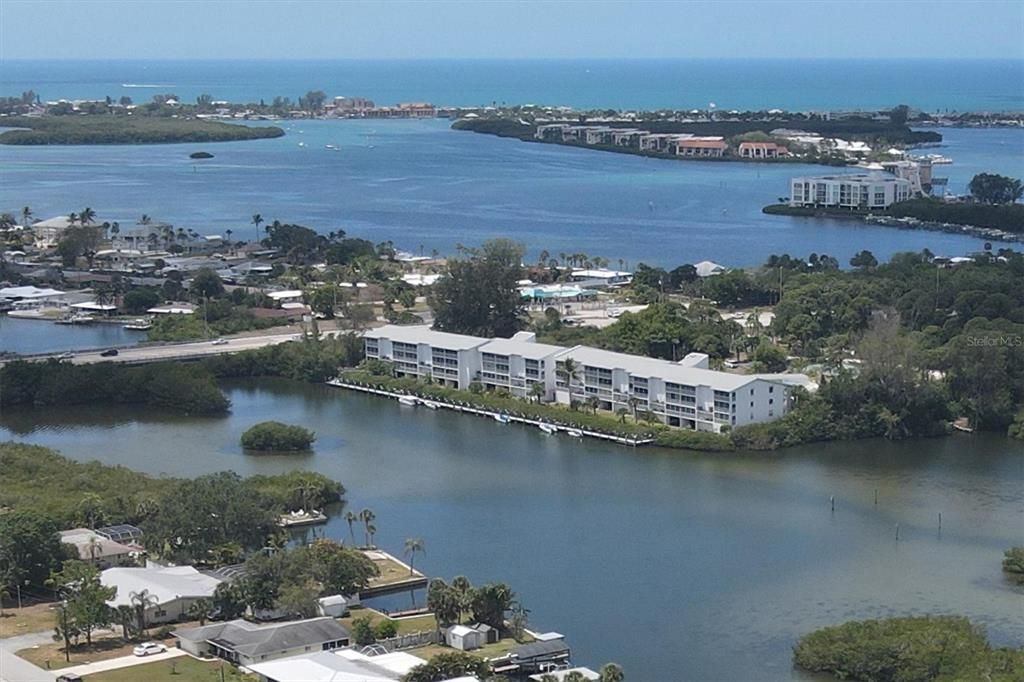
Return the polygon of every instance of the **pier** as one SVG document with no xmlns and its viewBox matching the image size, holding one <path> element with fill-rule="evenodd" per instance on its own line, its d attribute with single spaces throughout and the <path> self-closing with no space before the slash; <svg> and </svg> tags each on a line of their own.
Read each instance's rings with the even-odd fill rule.
<svg viewBox="0 0 1024 682">
<path fill-rule="evenodd" d="M 412 397 L 422 404 L 430 403 L 432 407 L 444 408 L 493 419 L 501 423 L 516 423 L 535 427 L 542 430 L 546 428 L 576 436 L 594 438 L 632 447 L 652 444 L 656 440 L 652 438 L 632 438 L 608 434 L 568 425 L 523 417 L 502 412 L 446 402 L 442 400 L 432 398 L 426 399 L 411 395 L 350 383 L 337 378 L 326 381 L 328 385 L 376 395 L 398 400 Z"/>
</svg>

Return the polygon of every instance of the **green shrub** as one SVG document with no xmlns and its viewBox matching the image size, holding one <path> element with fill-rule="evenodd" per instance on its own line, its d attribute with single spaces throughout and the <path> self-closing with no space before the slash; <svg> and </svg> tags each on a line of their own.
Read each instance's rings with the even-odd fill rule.
<svg viewBox="0 0 1024 682">
<path fill-rule="evenodd" d="M 950 616 L 935 617 L 925 616 L 849 622 L 838 626 L 822 628 L 801 638 L 794 648 L 794 662 L 799 667 L 811 671 L 828 673 L 842 679 L 860 680 L 866 682 L 929 682 L 933 680 L 1020 680 L 1024 674 L 1024 653 L 1020 650 L 992 650 L 981 627 L 971 624 L 966 618 Z"/>
<path fill-rule="evenodd" d="M 315 434 L 311 431 L 300 426 L 290 425 L 275 421 L 269 421 L 256 424 L 245 431 L 241 437 L 241 444 L 246 450 L 261 451 L 299 451 L 308 450 L 315 439 Z"/>
<path fill-rule="evenodd" d="M 657 445 L 664 447 L 718 452 L 735 450 L 735 447 L 727 435 L 682 429 L 662 430 L 657 437 Z"/>
<path fill-rule="evenodd" d="M 1024 546 L 1017 546 L 1005 551 L 1002 568 L 1012 582 L 1019 585 L 1024 585 Z"/>
<path fill-rule="evenodd" d="M 379 639 L 386 639 L 394 637 L 398 634 L 398 625 L 392 620 L 387 619 L 379 621 L 375 626 L 374 629 L 375 638 Z"/>
</svg>

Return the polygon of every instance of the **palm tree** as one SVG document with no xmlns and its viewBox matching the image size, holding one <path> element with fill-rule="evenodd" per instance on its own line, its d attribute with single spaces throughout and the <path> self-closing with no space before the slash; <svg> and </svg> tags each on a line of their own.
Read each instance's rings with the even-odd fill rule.
<svg viewBox="0 0 1024 682">
<path fill-rule="evenodd" d="M 131 632 L 134 625 L 135 617 L 134 611 L 132 607 L 127 605 L 121 605 L 116 608 L 116 620 L 122 627 L 122 637 L 125 642 L 131 639 Z"/>
<path fill-rule="evenodd" d="M 352 545 L 355 546 L 354 530 L 353 526 L 355 521 L 359 519 L 359 515 L 350 510 L 346 512 L 344 517 L 347 523 L 349 528 Z"/>
<path fill-rule="evenodd" d="M 461 623 L 461 615 L 471 609 L 473 587 L 466 576 L 456 576 L 452 581 L 451 586 L 455 592 L 458 598 L 458 604 L 460 616 L 458 621 Z"/>
<path fill-rule="evenodd" d="M 368 547 L 370 544 L 370 534 L 369 529 L 372 522 L 376 517 L 374 512 L 370 508 L 365 508 L 359 512 L 359 520 L 363 522 L 365 527 L 365 532 L 364 537 L 365 543 Z"/>
<path fill-rule="evenodd" d="M 157 597 L 144 588 L 137 592 L 130 592 L 129 597 L 130 604 L 134 610 L 136 617 L 136 622 L 139 634 L 144 634 L 146 630 L 146 610 L 159 604 Z"/>
<path fill-rule="evenodd" d="M 115 221 L 110 224 L 110 231 L 111 235 L 115 238 L 119 235 L 120 231 L 120 227 L 119 222 Z"/>
<path fill-rule="evenodd" d="M 578 378 L 579 370 L 579 366 L 577 362 L 570 357 L 568 357 L 562 363 L 561 375 L 565 378 L 567 385 L 571 388 L 572 383 Z"/>
<path fill-rule="evenodd" d="M 74 227 L 79 221 L 79 217 L 77 213 L 73 212 L 68 215 L 67 219 L 70 227 Z"/>
<path fill-rule="evenodd" d="M 405 540 L 404 547 L 404 554 L 410 558 L 410 575 L 414 575 L 414 566 L 415 556 L 417 552 L 425 554 L 425 544 L 423 540 L 419 538 L 414 538 L 410 537 Z"/>
<path fill-rule="evenodd" d="M 198 620 L 201 626 L 205 625 L 206 620 L 210 617 L 213 609 L 212 602 L 208 599 L 203 598 L 196 601 L 189 607 L 188 612 L 189 616 L 195 620 Z"/>
<path fill-rule="evenodd" d="M 227 243 L 231 244 L 230 243 L 233 232 L 233 230 L 229 229 L 225 230 L 226 239 Z"/>
<path fill-rule="evenodd" d="M 369 538 L 369 548 L 375 548 L 374 541 L 374 536 L 377 531 L 377 527 L 373 523 L 369 523 L 367 526 L 367 531 Z"/>
<path fill-rule="evenodd" d="M 529 394 L 536 399 L 536 402 L 540 403 L 542 398 L 546 395 L 546 388 L 543 383 L 538 381 L 539 382 L 534 382 L 530 385 Z"/>
<path fill-rule="evenodd" d="M 22 219 L 22 227 L 28 227 L 33 214 L 31 208 L 28 206 L 24 206 L 21 211 Z"/>
<path fill-rule="evenodd" d="M 139 225 L 148 225 L 152 222 L 150 216 L 146 214 L 142 214 L 138 222 Z"/>
<path fill-rule="evenodd" d="M 600 400 L 595 396 L 591 396 L 586 399 L 586 404 L 593 412 L 595 416 L 600 405 Z"/>
<path fill-rule="evenodd" d="M 624 682 L 625 678 L 623 668 L 619 665 L 615 663 L 607 663 L 600 669 L 598 682 Z"/>
<path fill-rule="evenodd" d="M 91 561 L 96 561 L 102 549 L 101 543 L 98 537 L 93 533 L 89 538 L 87 544 L 87 550 Z"/>
<path fill-rule="evenodd" d="M 87 225 L 93 223 L 96 215 L 95 211 L 89 207 L 85 207 L 82 211 L 79 217 L 80 221 L 83 225 Z"/>
<path fill-rule="evenodd" d="M 634 420 L 636 420 L 637 414 L 637 409 L 641 401 L 638 397 L 634 396 L 630 396 L 627 400 L 628 405 L 631 412 Z"/>
<path fill-rule="evenodd" d="M 621 423 L 625 423 L 626 417 L 629 414 L 629 410 L 625 408 L 618 408 L 615 412 L 618 417 Z"/>
<path fill-rule="evenodd" d="M 257 213 L 252 216 L 251 223 L 255 226 L 256 230 L 256 240 L 257 244 L 260 240 L 260 224 L 265 222 L 261 214 Z"/>
</svg>

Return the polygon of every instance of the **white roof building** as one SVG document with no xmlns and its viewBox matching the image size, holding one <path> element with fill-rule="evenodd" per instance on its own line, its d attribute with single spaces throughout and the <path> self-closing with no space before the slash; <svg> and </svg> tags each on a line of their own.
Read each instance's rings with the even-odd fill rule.
<svg viewBox="0 0 1024 682">
<path fill-rule="evenodd" d="M 265 662 L 252 664 L 247 667 L 268 681 L 279 682 L 395 682 L 414 668 L 425 663 L 424 659 L 404 652 L 367 656 L 351 649 L 344 649 L 336 651 L 322 651 Z"/>
<path fill-rule="evenodd" d="M 694 264 L 696 274 L 700 277 L 707 277 L 724 273 L 727 269 L 726 267 L 711 261 L 705 260 Z"/>
<path fill-rule="evenodd" d="M 116 587 L 116 595 L 106 603 L 112 608 L 134 605 L 132 596 L 144 593 L 152 597 L 154 604 L 146 610 L 147 621 L 153 623 L 167 622 L 180 619 L 186 615 L 190 606 L 198 600 L 211 598 L 221 579 L 202 573 L 190 566 L 173 566 L 167 567 L 152 565 L 144 568 L 132 567 L 113 567 L 100 572 L 100 580 L 105 586 Z"/>
<path fill-rule="evenodd" d="M 153 314 L 194 314 L 196 308 L 191 303 L 169 303 L 156 306 L 147 310 L 148 313 Z"/>
</svg>

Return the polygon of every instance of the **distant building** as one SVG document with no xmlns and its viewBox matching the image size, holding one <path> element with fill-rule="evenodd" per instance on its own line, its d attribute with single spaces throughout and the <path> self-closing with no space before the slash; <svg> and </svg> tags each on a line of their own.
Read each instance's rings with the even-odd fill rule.
<svg viewBox="0 0 1024 682">
<path fill-rule="evenodd" d="M 718 158 L 723 157 L 728 146 L 722 137 L 692 137 L 692 138 L 680 140 L 675 143 L 676 155 L 686 157 L 703 157 Z"/>
<path fill-rule="evenodd" d="M 746 141 L 739 144 L 737 149 L 737 153 L 741 158 L 752 159 L 774 159 L 790 154 L 786 148 L 773 142 L 758 142 Z"/>
<path fill-rule="evenodd" d="M 708 277 L 724 273 L 727 269 L 726 267 L 711 261 L 704 260 L 694 264 L 695 270 L 698 277 Z"/>
<path fill-rule="evenodd" d="M 101 568 L 115 566 L 132 561 L 134 555 L 140 552 L 141 548 L 132 546 L 111 540 L 90 529 L 78 528 L 59 532 L 61 542 L 74 547 L 80 560 Z"/>
<path fill-rule="evenodd" d="M 52 218 L 40 221 L 27 226 L 32 232 L 35 238 L 35 243 L 36 247 L 41 249 L 54 247 L 68 228 L 73 226 L 67 216 L 57 216 Z"/>
<path fill-rule="evenodd" d="M 401 651 L 368 656 L 351 649 L 342 649 L 333 651 L 318 651 L 250 665 L 249 669 L 258 675 L 261 682 L 396 682 L 426 661 L 412 654 Z M 458 678 L 465 682 L 477 678 Z"/>
<path fill-rule="evenodd" d="M 913 190 L 911 181 L 880 173 L 864 173 L 858 174 L 792 178 L 789 205 L 795 207 L 828 207 L 861 210 L 883 209 L 912 197 Z"/>
<path fill-rule="evenodd" d="M 590 268 L 588 269 L 575 269 L 570 274 L 571 281 L 580 282 L 591 282 L 598 283 L 603 286 L 613 286 L 627 284 L 632 281 L 632 273 L 625 271 L 617 271 L 600 268 Z"/>
<path fill-rule="evenodd" d="M 333 98 L 333 107 L 341 112 L 359 112 L 375 108 L 374 101 L 361 97 L 350 97 L 341 96 Z"/>
</svg>

